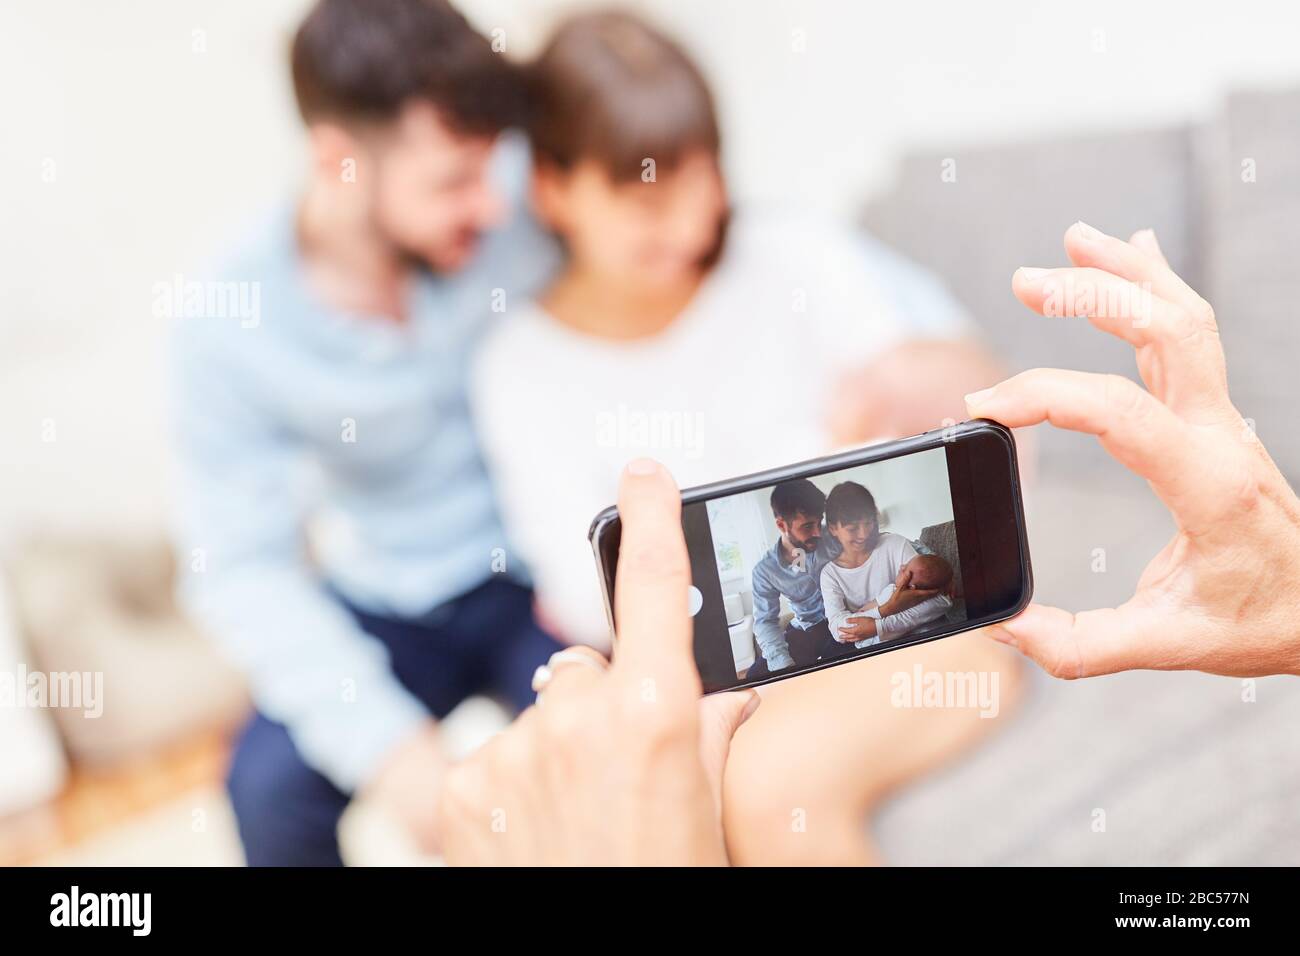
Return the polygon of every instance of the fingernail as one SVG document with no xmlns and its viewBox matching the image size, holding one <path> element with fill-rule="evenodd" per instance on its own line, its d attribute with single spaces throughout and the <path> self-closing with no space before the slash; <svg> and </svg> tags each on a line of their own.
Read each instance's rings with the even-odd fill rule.
<svg viewBox="0 0 1300 956">
<path fill-rule="evenodd" d="M 995 390 L 995 387 L 991 387 L 965 395 L 965 401 L 968 406 L 981 404 L 991 398 Z"/>
<path fill-rule="evenodd" d="M 1158 250 L 1161 248 L 1155 230 L 1152 228 L 1147 228 L 1140 231 L 1143 235 L 1147 237 L 1154 248 Z"/>
<path fill-rule="evenodd" d="M 661 466 L 656 460 L 646 457 L 642 457 L 630 461 L 626 467 L 626 470 L 629 474 L 639 476 L 649 476 L 657 473 Z"/>
<path fill-rule="evenodd" d="M 1011 632 L 1004 628 L 999 626 L 993 626 L 988 629 L 988 633 L 991 638 L 997 641 L 1013 648 L 1018 648 L 1018 643 L 1015 637 Z"/>
<path fill-rule="evenodd" d="M 1090 225 L 1081 220 L 1076 222 L 1074 227 L 1078 236 L 1088 240 L 1093 240 L 1103 238 L 1104 234 Z"/>
<path fill-rule="evenodd" d="M 1048 274 L 1051 270 L 1045 268 L 1031 267 L 1021 267 L 1016 271 L 1022 278 L 1028 281 L 1038 281 Z"/>
<path fill-rule="evenodd" d="M 757 692 L 752 692 L 750 699 L 741 715 L 740 723 L 742 724 L 750 718 L 756 711 L 762 702 L 761 696 Z"/>
</svg>

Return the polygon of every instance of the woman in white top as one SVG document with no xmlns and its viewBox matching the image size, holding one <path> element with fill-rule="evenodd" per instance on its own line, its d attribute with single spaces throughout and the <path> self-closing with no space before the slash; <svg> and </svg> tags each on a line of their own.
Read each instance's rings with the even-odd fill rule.
<svg viewBox="0 0 1300 956">
<path fill-rule="evenodd" d="M 889 614 L 887 604 L 896 592 L 895 584 L 904 566 L 919 555 L 910 540 L 901 535 L 879 531 L 877 506 L 871 492 L 858 482 L 846 481 L 835 486 L 826 499 L 826 528 L 840 545 L 840 553 L 822 569 L 820 583 L 829 629 L 835 640 L 862 648 L 905 634 L 919 625 L 942 616 L 953 604 L 947 595 L 936 591 L 902 592 L 928 596 L 923 600 Z M 857 641 L 843 634 L 853 621 L 870 632 Z M 947 567 L 943 559 L 932 555 L 929 559 Z"/>
<path fill-rule="evenodd" d="M 608 646 L 607 626 L 586 533 L 591 517 L 615 498 L 619 473 L 628 460 L 646 454 L 663 461 L 683 487 L 828 453 L 837 442 L 868 437 L 884 406 L 893 414 L 900 396 L 873 393 L 871 364 L 907 354 L 906 329 L 870 273 L 866 248 L 857 236 L 827 226 L 730 213 L 719 165 L 719 136 L 710 92 L 693 64 L 673 43 L 628 14 L 580 16 L 562 26 L 531 70 L 538 106 L 533 128 L 535 210 L 567 249 L 566 268 L 537 303 L 514 305 L 486 342 L 473 369 L 472 393 L 483 446 L 514 548 L 533 573 L 540 612 L 557 634 L 570 641 Z M 889 706 L 888 671 L 865 661 L 765 689 L 766 704 L 732 746 L 724 800 L 733 857 L 742 862 L 861 862 L 873 858 L 863 819 L 873 797 L 979 731 L 979 725 L 951 712 L 903 712 Z M 956 654 L 941 647 L 928 653 L 936 669 L 971 660 L 984 669 L 998 667 L 998 650 L 981 641 Z M 951 376 L 943 383 L 957 417 L 963 393 L 997 376 L 979 361 L 980 380 Z M 791 827 L 791 807 L 819 814 L 816 827 Z M 946 365 L 969 345 L 942 342 Z M 916 392 L 935 396 L 918 362 Z M 866 424 L 853 420 L 866 408 L 876 415 Z M 896 366 L 881 380 L 900 381 Z"/>
</svg>

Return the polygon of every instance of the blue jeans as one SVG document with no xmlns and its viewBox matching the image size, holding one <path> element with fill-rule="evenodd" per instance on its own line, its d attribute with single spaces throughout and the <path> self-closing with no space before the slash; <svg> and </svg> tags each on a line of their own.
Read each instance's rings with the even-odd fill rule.
<svg viewBox="0 0 1300 956">
<path fill-rule="evenodd" d="M 364 630 L 385 644 L 395 676 L 440 719 L 466 698 L 477 693 L 491 694 L 519 711 L 532 702 L 531 680 L 534 670 L 561 646 L 533 621 L 531 590 L 497 577 L 418 619 L 396 621 L 348 608 Z M 302 760 L 285 727 L 257 713 L 243 731 L 236 746 L 227 783 L 247 860 L 250 866 L 341 866 L 336 827 L 350 797 Z"/>
</svg>

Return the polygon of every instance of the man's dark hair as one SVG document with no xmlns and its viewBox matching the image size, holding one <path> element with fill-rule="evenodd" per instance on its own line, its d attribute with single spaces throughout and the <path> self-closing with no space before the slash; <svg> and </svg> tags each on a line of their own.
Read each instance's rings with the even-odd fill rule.
<svg viewBox="0 0 1300 956">
<path fill-rule="evenodd" d="M 790 522 L 800 514 L 820 520 L 828 500 L 823 492 L 808 479 L 795 479 L 778 484 L 772 491 L 770 502 L 774 516 Z"/>
<path fill-rule="evenodd" d="M 319 119 L 384 121 L 394 118 L 409 100 L 423 100 L 437 107 L 447 123 L 462 133 L 490 135 L 526 120 L 526 89 L 519 71 L 444 0 L 319 0 L 296 31 L 291 50 L 292 79 L 301 116 L 309 123 Z"/>
<path fill-rule="evenodd" d="M 873 497 L 869 490 L 862 485 L 851 481 L 846 481 L 834 486 L 826 500 L 826 520 L 828 525 L 842 525 L 863 520 L 876 521 L 878 516 L 877 507 Z"/>
</svg>

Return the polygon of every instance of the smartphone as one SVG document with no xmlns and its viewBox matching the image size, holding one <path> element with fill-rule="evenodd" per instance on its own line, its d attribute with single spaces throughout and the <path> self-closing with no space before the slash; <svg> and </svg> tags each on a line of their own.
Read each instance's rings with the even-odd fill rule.
<svg viewBox="0 0 1300 956">
<path fill-rule="evenodd" d="M 682 491 L 682 520 L 692 576 L 688 605 L 693 621 L 695 659 L 706 694 L 755 686 L 959 633 L 1013 617 L 1029 604 L 1032 579 L 1014 436 L 995 421 L 975 420 L 946 426 L 919 435 Z M 617 630 L 613 604 L 620 536 L 618 509 L 611 507 L 596 516 L 589 531 L 612 633 Z"/>
</svg>

